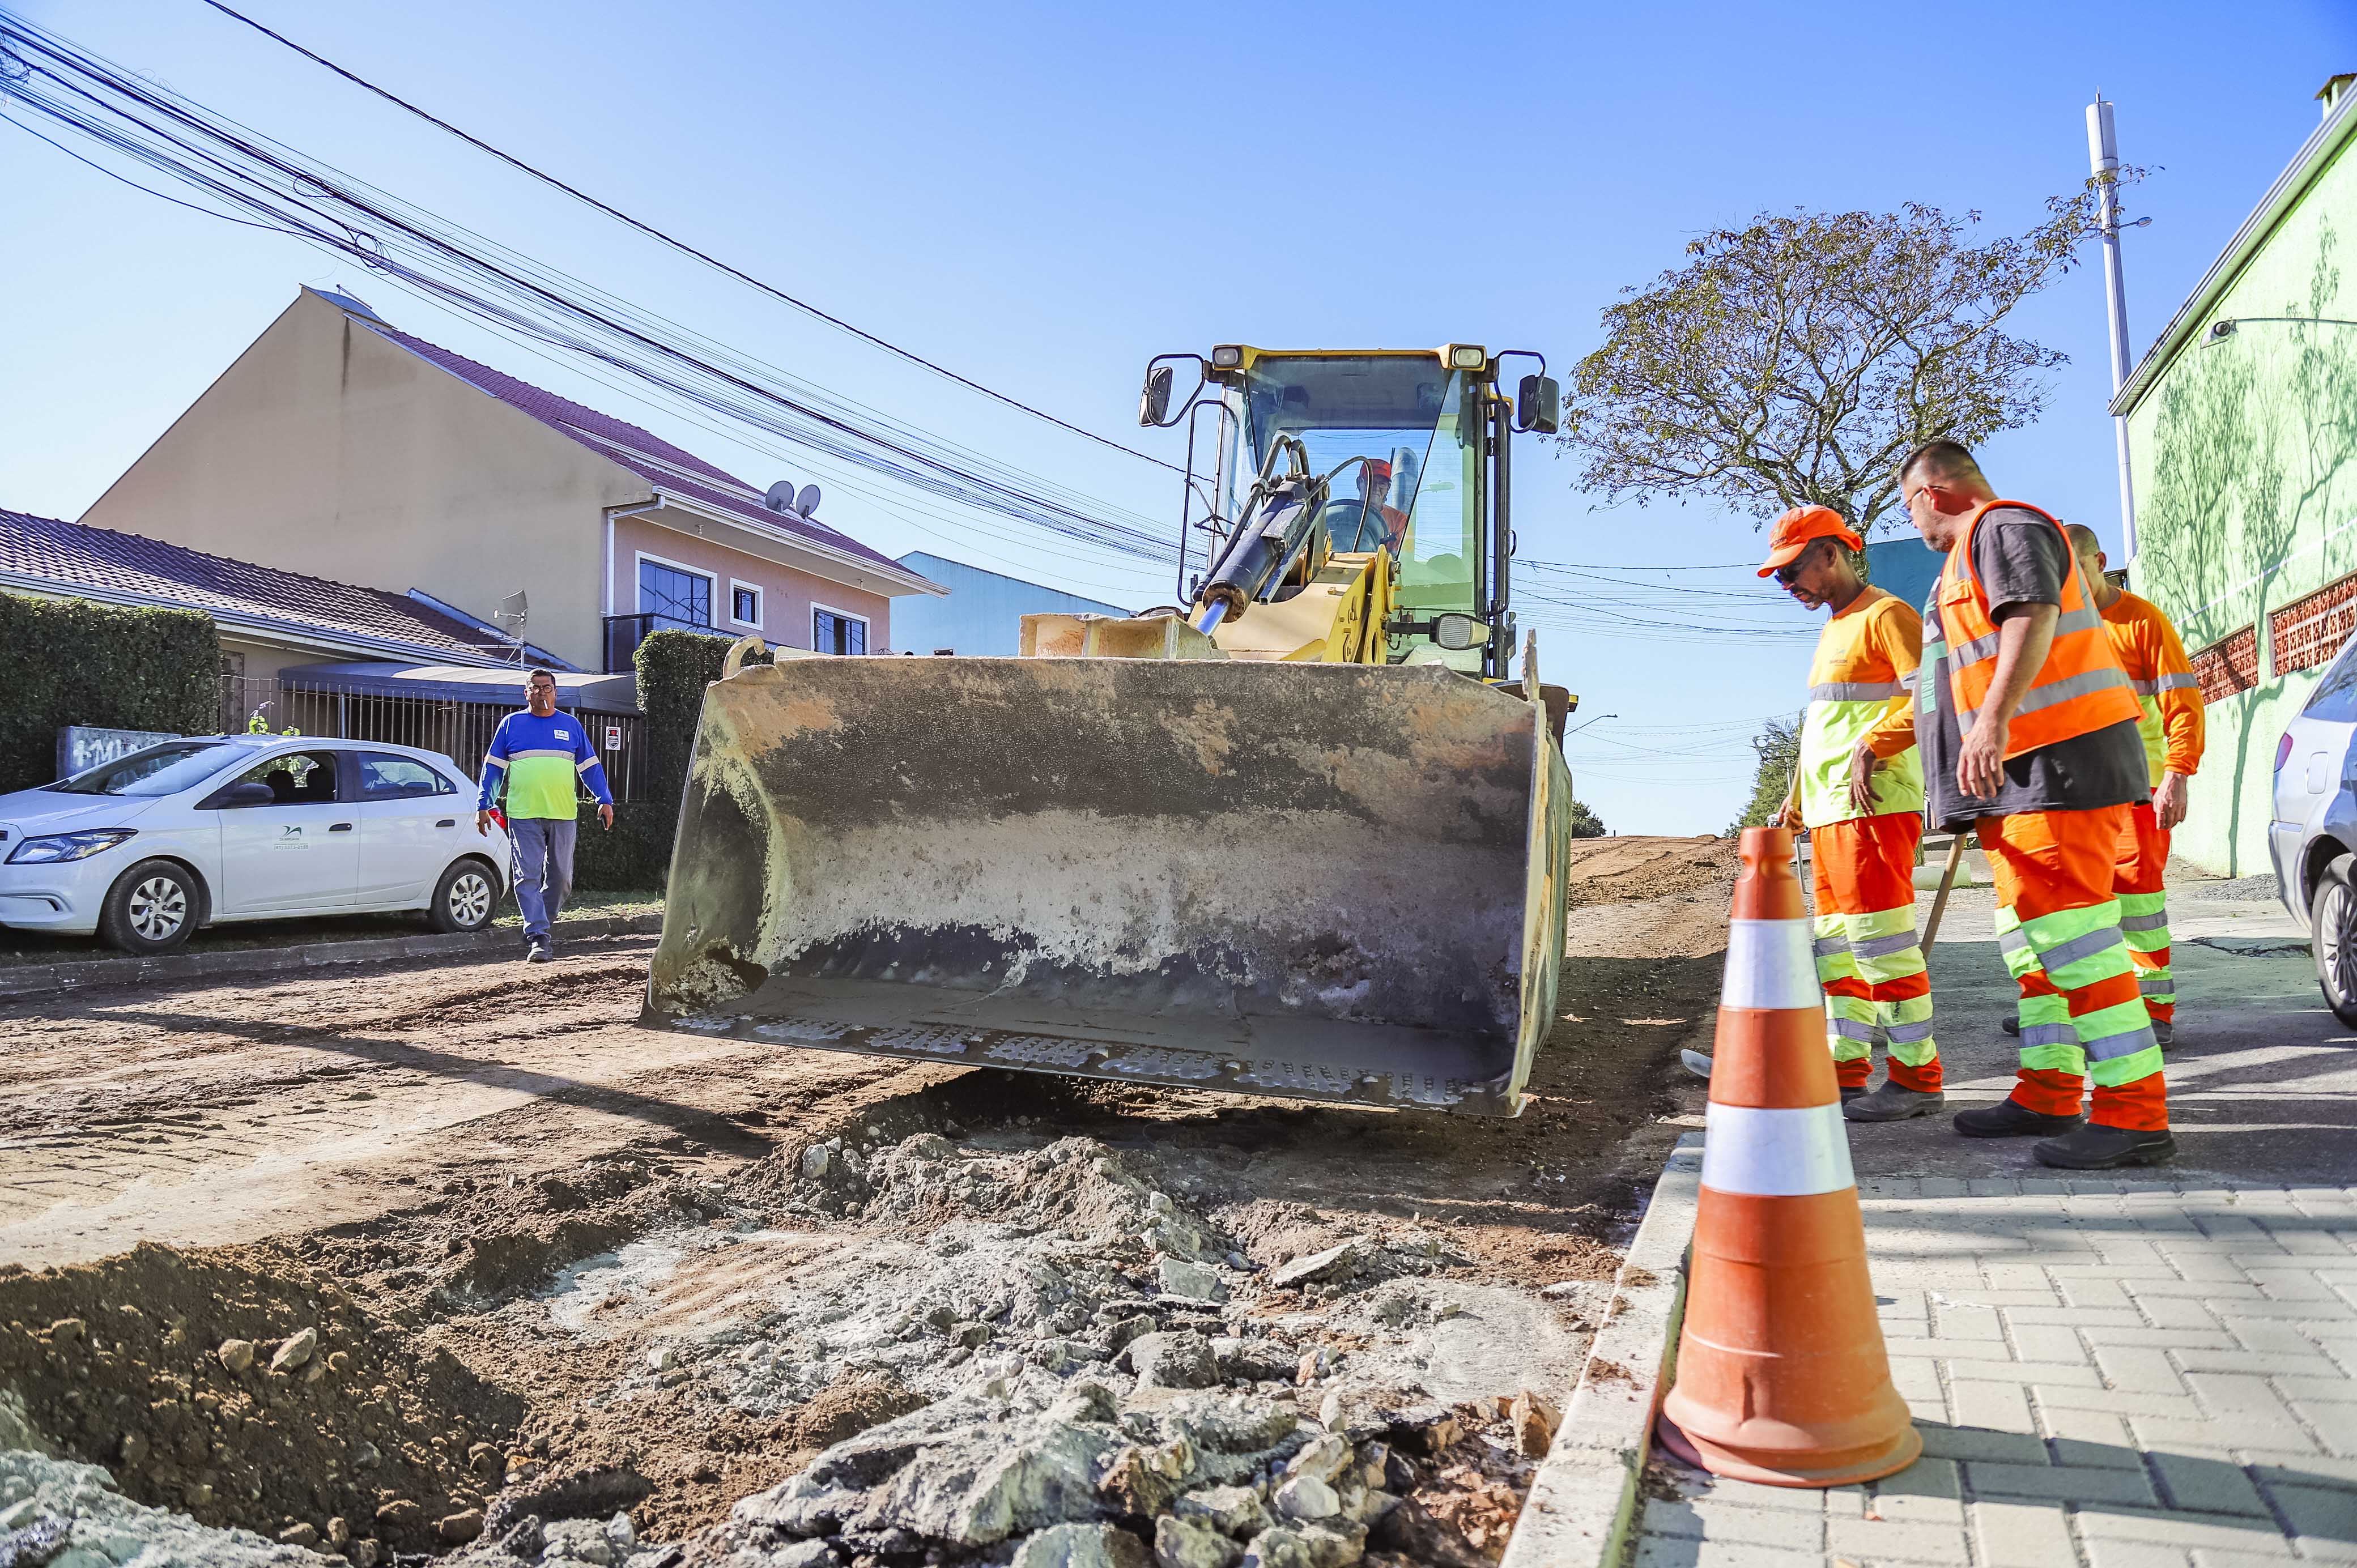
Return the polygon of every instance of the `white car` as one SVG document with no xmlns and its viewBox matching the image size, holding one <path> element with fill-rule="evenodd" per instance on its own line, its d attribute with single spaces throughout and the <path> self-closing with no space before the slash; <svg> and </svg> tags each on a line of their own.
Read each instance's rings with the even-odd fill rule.
<svg viewBox="0 0 2357 1568">
<path fill-rule="evenodd" d="M 511 854 L 504 832 L 476 828 L 476 789 L 446 756 L 416 748 L 361 741 L 243 735 L 170 740 L 43 787 L 0 796 L 0 928 L 101 935 L 111 946 L 143 955 L 177 948 L 198 928 L 223 922 L 359 912 L 423 910 L 445 932 L 485 928 L 506 888 Z"/>
<path fill-rule="evenodd" d="M 2352 755 L 2352 739 L 2357 739 L 2357 639 L 2352 639 L 2332 662 L 2278 741 L 2273 776 L 2274 808 L 2268 840 L 2282 900 L 2288 912 L 2310 925 L 2319 986 L 2340 1021 L 2357 1027 L 2357 755 Z"/>
</svg>

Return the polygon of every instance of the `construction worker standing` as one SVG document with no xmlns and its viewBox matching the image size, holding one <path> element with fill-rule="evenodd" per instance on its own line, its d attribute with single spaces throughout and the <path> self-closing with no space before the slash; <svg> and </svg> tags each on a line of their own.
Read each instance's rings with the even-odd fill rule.
<svg viewBox="0 0 2357 1568">
<path fill-rule="evenodd" d="M 2160 1054 L 2121 927 L 2112 873 L 2132 806 L 2149 798 L 2139 706 L 2062 525 L 2039 509 L 1997 499 L 1966 447 L 1944 439 L 1921 445 L 1903 461 L 1898 478 L 1910 516 L 1928 544 L 1947 556 L 1925 617 L 1927 635 L 1915 724 L 1934 822 L 1953 832 L 1975 827 L 1996 884 L 1998 946 L 2019 989 L 2020 1070 L 2007 1101 L 1958 1113 L 1953 1124 L 1967 1137 L 2045 1135 L 2032 1152 L 2047 1165 L 2093 1170 L 2151 1163 L 2173 1155 Z M 1853 757 L 1853 775 L 1871 779 L 1875 757 L 1864 747 Z M 2093 1117 L 2080 1119 L 2083 1086 L 2093 1078 Z"/>
<path fill-rule="evenodd" d="M 1825 994 L 1828 1036 L 1846 1117 L 1859 1122 L 1895 1121 L 1931 1113 L 1944 1103 L 1927 969 L 1916 935 L 1913 873 L 1922 829 L 1923 779 L 1907 714 L 1922 641 L 1921 618 L 1912 608 L 1863 579 L 1863 539 L 1828 507 L 1808 506 L 1786 512 L 1773 526 L 1770 553 L 1760 568 L 1806 607 L 1832 610 L 1814 653 L 1796 776 L 1782 814 L 1784 824 L 1811 831 L 1816 969 Z M 1871 743 L 1883 764 L 1862 790 L 1850 789 L 1851 754 Z M 1888 1042 L 1888 1079 L 1869 1094 L 1872 1040 L 1878 1031 Z"/>
<path fill-rule="evenodd" d="M 2156 1035 L 2164 1047 L 2172 1042 L 2175 1004 L 2164 876 L 2172 831 L 2188 814 L 2190 778 L 2197 771 L 2205 744 L 2204 712 L 2198 683 L 2176 630 L 2163 613 L 2148 600 L 2113 585 L 2104 574 L 2108 562 L 2092 529 L 2071 523 L 2065 527 L 2102 615 L 2114 650 L 2137 696 L 2141 713 L 2138 726 L 2154 789 L 2150 799 L 2132 805 L 2130 823 L 2119 841 L 2113 885 L 2122 908 L 2121 925 Z"/>
</svg>

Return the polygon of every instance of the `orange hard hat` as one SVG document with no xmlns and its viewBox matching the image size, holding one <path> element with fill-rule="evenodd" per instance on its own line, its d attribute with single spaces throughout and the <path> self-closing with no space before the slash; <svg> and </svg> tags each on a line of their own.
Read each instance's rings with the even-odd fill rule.
<svg viewBox="0 0 2357 1568">
<path fill-rule="evenodd" d="M 1850 550 L 1863 550 L 1863 540 L 1834 510 L 1818 504 L 1790 510 L 1776 520 L 1770 531 L 1770 553 L 1756 575 L 1764 577 L 1796 559 L 1810 543 L 1820 538 L 1838 539 Z"/>
</svg>

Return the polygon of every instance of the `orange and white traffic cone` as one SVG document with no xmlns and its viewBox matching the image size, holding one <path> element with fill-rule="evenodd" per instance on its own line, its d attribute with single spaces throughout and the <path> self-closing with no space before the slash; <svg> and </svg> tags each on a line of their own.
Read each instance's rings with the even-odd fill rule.
<svg viewBox="0 0 2357 1568">
<path fill-rule="evenodd" d="M 1792 867 L 1789 829 L 1754 828 L 1744 831 L 1711 1077 L 1701 1187 L 1674 1386 L 1663 1405 L 1660 1438 L 1673 1453 L 1721 1477 L 1772 1485 L 1830 1487 L 1887 1476 L 1912 1463 L 1922 1448 L 1907 1407 L 1892 1385 L 1868 1274 L 1863 1227 L 1833 1063 L 1824 1045 L 1822 998 L 1813 972 L 1811 926 Z"/>
</svg>

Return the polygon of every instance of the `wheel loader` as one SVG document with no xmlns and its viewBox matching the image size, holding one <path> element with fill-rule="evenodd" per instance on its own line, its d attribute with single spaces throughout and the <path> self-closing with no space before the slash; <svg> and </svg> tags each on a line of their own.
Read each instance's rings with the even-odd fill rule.
<svg viewBox="0 0 2357 1568">
<path fill-rule="evenodd" d="M 1140 424 L 1186 431 L 1187 456 L 1174 602 L 1128 617 L 1027 615 L 1017 658 L 780 655 L 774 664 L 746 662 L 758 639 L 736 646 L 702 708 L 642 1021 L 647 1026 L 813 1048 L 1393 1109 L 1512 1116 L 1552 1017 L 1562 933 L 1570 783 L 1559 747 L 1568 693 L 1537 682 L 1535 639 L 1514 649 L 1509 493 L 1512 434 L 1555 429 L 1559 392 L 1542 361 L 1506 396 L 1500 368 L 1519 356 L 1454 343 L 1436 350 L 1275 352 L 1234 344 L 1149 364 Z M 1174 410 L 1174 382 L 1190 365 L 1196 382 Z"/>
</svg>

